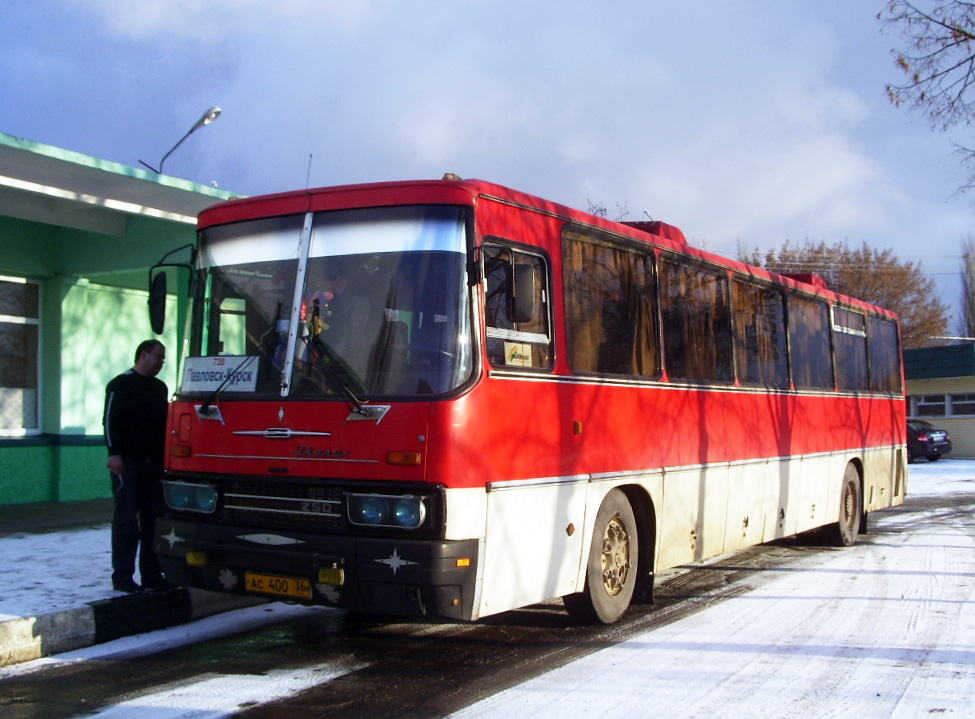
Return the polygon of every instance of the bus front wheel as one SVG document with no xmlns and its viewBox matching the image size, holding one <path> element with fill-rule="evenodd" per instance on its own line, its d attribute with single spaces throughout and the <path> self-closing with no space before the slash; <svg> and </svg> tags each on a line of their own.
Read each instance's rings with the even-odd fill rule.
<svg viewBox="0 0 975 719">
<path fill-rule="evenodd" d="M 828 538 L 833 546 L 852 546 L 857 540 L 860 529 L 860 520 L 863 509 L 862 496 L 859 473 L 853 464 L 847 464 L 841 487 L 841 491 L 838 522 L 828 528 Z"/>
<path fill-rule="evenodd" d="M 587 565 L 585 587 L 583 592 L 566 596 L 562 599 L 571 617 L 581 622 L 610 624 L 619 619 L 629 606 L 637 580 L 639 535 L 634 512 L 625 494 L 620 489 L 613 489 L 605 497 L 597 513 Z"/>
</svg>

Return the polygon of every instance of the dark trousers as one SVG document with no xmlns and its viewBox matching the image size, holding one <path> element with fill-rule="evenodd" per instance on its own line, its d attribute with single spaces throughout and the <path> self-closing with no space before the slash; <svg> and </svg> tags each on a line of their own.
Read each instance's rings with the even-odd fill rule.
<svg viewBox="0 0 975 719">
<path fill-rule="evenodd" d="M 163 512 L 164 504 L 161 481 L 162 467 L 145 459 L 123 458 L 123 471 L 121 475 L 112 474 L 112 489 L 115 502 L 111 537 L 113 581 L 132 579 L 134 572 L 137 552 L 142 583 L 156 581 L 163 575 L 154 550 L 153 539 L 155 521 Z"/>
</svg>

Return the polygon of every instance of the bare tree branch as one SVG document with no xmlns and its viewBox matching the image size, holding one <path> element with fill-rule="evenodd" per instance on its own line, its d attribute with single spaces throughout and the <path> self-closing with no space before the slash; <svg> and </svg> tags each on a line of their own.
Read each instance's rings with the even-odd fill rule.
<svg viewBox="0 0 975 719">
<path fill-rule="evenodd" d="M 823 276 L 831 290 L 892 310 L 900 316 L 903 347 L 918 347 L 936 344 L 931 338 L 945 335 L 948 323 L 948 311 L 938 298 L 936 283 L 924 275 L 920 263 L 900 262 L 890 249 L 882 250 L 871 249 L 865 244 L 853 250 L 843 242 L 830 246 L 822 242 L 817 245 L 809 242 L 801 246 L 793 246 L 788 241 L 778 250 L 773 249 L 763 253 L 757 250 L 740 258 L 744 261 L 780 274 L 813 273 Z"/>
</svg>

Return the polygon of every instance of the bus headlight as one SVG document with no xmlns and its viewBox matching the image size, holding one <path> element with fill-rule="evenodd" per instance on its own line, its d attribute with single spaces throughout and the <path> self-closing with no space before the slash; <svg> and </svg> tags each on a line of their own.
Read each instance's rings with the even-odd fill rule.
<svg viewBox="0 0 975 719">
<path fill-rule="evenodd" d="M 176 481 L 163 481 L 163 490 L 166 503 L 171 509 L 207 513 L 213 513 L 217 505 L 217 492 L 212 485 L 198 484 Z"/>
<path fill-rule="evenodd" d="M 423 497 L 407 495 L 349 494 L 347 496 L 348 517 L 351 523 L 358 526 L 387 527 L 409 529 L 414 529 L 422 525 L 426 517 L 426 509 Z"/>
</svg>

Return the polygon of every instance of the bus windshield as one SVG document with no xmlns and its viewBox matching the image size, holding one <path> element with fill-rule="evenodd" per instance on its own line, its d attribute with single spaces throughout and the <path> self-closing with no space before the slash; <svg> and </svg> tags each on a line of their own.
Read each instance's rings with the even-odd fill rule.
<svg viewBox="0 0 975 719">
<path fill-rule="evenodd" d="M 467 278 L 465 209 L 451 206 L 412 206 L 346 210 L 245 221 L 204 229 L 200 238 L 201 289 L 194 312 L 190 354 L 182 377 L 181 394 L 210 393 L 340 399 L 353 402 L 383 396 L 425 396 L 452 391 L 469 378 L 472 368 L 472 329 Z"/>
</svg>

